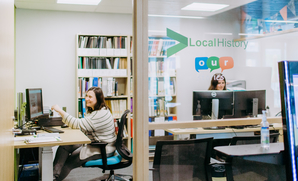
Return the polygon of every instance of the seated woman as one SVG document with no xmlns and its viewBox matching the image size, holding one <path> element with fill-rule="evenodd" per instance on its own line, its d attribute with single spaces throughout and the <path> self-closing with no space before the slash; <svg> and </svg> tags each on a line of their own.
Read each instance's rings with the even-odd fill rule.
<svg viewBox="0 0 298 181">
<path fill-rule="evenodd" d="M 226 85 L 226 80 L 224 76 L 222 75 L 224 74 L 218 73 L 217 73 L 213 75 L 211 80 L 211 84 L 208 89 L 209 90 L 227 90 Z"/>
<path fill-rule="evenodd" d="M 62 121 L 67 125 L 72 128 L 77 129 L 79 128 L 92 142 L 104 142 L 109 144 L 106 147 L 107 155 L 108 157 L 113 155 L 115 151 L 115 145 L 116 137 L 114 123 L 112 115 L 108 107 L 105 102 L 104 96 L 101 88 L 97 87 L 92 87 L 87 91 L 85 99 L 86 101 L 87 114 L 85 118 L 79 119 L 72 116 L 62 110 L 58 105 L 54 105 L 51 109 L 56 111 L 63 117 Z M 57 181 L 63 180 L 69 173 L 73 169 L 79 167 L 88 161 L 101 158 L 100 148 L 89 145 L 68 145 L 66 146 L 59 146 L 58 150 L 57 150 L 53 165 L 53 179 Z"/>
</svg>

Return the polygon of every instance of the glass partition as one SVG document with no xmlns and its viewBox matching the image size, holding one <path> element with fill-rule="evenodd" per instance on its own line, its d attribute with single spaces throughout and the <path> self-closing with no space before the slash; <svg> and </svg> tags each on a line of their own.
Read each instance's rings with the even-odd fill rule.
<svg viewBox="0 0 298 181">
<path fill-rule="evenodd" d="M 297 60 L 298 56 L 296 52 L 298 33 L 298 18 L 296 14 L 298 2 L 291 0 L 283 1 L 255 0 L 221 1 L 195 2 L 187 0 L 166 0 L 160 1 L 148 0 L 148 64 L 149 122 L 196 121 L 217 118 L 227 118 L 260 117 L 261 109 L 266 109 L 268 117 L 280 116 L 281 108 L 278 69 L 278 62 L 284 60 Z M 215 101 L 218 91 L 238 92 L 243 91 L 261 91 L 263 96 L 257 95 L 253 97 L 246 98 L 239 96 L 244 94 L 237 94 L 237 100 L 233 96 L 232 110 L 229 114 L 216 116 L 211 115 L 222 109 L 219 98 Z M 157 140 L 183 139 L 198 138 L 198 136 L 190 134 L 174 134 L 169 130 L 149 130 L 149 144 L 153 154 L 154 146 Z M 211 100 L 199 100 L 192 95 L 199 91 L 210 92 Z M 235 113 L 235 101 L 245 108 L 242 113 Z"/>
</svg>

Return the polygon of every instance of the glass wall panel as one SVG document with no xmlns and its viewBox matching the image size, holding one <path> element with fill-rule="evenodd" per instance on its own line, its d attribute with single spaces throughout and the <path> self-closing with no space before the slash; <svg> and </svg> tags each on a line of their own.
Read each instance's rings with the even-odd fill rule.
<svg viewBox="0 0 298 181">
<path fill-rule="evenodd" d="M 266 0 L 245 0 L 231 1 L 227 0 L 217 1 L 213 0 L 209 1 L 171 0 L 148 0 L 148 52 L 149 122 L 188 121 L 210 119 L 239 118 L 261 116 L 261 110 L 267 109 L 267 117 L 280 116 L 281 107 L 280 100 L 278 66 L 277 62 L 284 60 L 298 60 L 298 51 L 296 51 L 298 34 L 298 18 L 296 14 L 298 2 L 293 0 L 278 0 L 274 1 Z M 154 145 L 156 140 L 167 139 L 181 139 L 198 138 L 198 135 L 185 134 L 173 135 L 169 130 L 150 130 L 149 134 L 150 138 L 149 144 Z M 246 92 L 241 94 L 237 92 Z"/>
</svg>

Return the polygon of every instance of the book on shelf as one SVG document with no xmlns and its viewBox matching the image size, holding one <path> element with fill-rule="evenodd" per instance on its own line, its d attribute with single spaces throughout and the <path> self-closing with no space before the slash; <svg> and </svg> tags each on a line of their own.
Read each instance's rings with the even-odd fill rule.
<svg viewBox="0 0 298 181">
<path fill-rule="evenodd" d="M 149 133 L 149 137 L 152 136 L 154 136 L 154 132 L 153 134 L 154 130 L 149 130 L 148 133 Z M 152 119 L 154 118 L 149 117 L 149 123 L 153 122 Z"/>
<path fill-rule="evenodd" d="M 130 81 L 130 96 L 133 96 L 133 78 L 131 76 Z"/>
<path fill-rule="evenodd" d="M 109 59 L 106 59 L 106 64 L 108 69 L 112 69 L 112 66 Z"/>
<path fill-rule="evenodd" d="M 132 117 L 130 121 L 131 127 L 130 125 L 131 131 L 131 138 L 133 138 L 133 119 Z"/>
<path fill-rule="evenodd" d="M 119 128 L 119 124 L 121 121 L 121 119 L 114 119 L 115 130 L 116 136 L 118 134 Z M 126 127 L 126 125 L 124 125 L 123 132 L 123 137 L 126 138 L 128 137 L 128 133 Z"/>
<path fill-rule="evenodd" d="M 165 91 L 164 86 L 165 86 L 164 82 L 164 78 L 158 78 L 158 95 L 164 95 L 165 93 Z"/>
<path fill-rule="evenodd" d="M 148 45 L 148 55 L 151 56 L 166 56 L 166 51 L 167 49 L 175 44 L 175 42 L 174 40 L 170 40 L 165 38 L 149 38 Z"/>
<path fill-rule="evenodd" d="M 86 103 L 85 98 L 83 98 L 81 99 L 82 111 L 82 117 L 83 119 L 86 115 Z"/>
<path fill-rule="evenodd" d="M 106 77 L 102 77 L 102 89 L 104 96 L 107 96 L 108 88 L 108 78 Z"/>
<path fill-rule="evenodd" d="M 114 119 L 115 131 L 116 134 L 118 134 L 119 127 L 118 126 L 118 120 L 116 119 Z"/>
<path fill-rule="evenodd" d="M 155 130 L 154 135 L 155 136 L 165 136 L 165 131 L 163 130 L 157 130 L 159 129 Z M 155 117 L 154 121 L 156 122 L 154 123 L 160 123 L 165 122 L 165 117 Z"/>
<path fill-rule="evenodd" d="M 131 111 L 130 109 L 132 115 L 133 113 L 133 98 L 130 98 L 131 104 L 130 103 L 131 107 Z"/>
<path fill-rule="evenodd" d="M 114 88 L 115 96 L 118 96 L 118 82 L 116 80 L 114 84 L 115 85 Z"/>
<path fill-rule="evenodd" d="M 78 99 L 78 118 L 82 118 L 82 100 L 80 99 Z"/>
<path fill-rule="evenodd" d="M 109 97 L 109 96 L 113 96 L 113 94 L 114 90 L 113 87 L 114 83 L 113 85 L 114 79 L 110 77 L 108 78 L 107 79 L 107 92 L 106 96 Z"/>
<path fill-rule="evenodd" d="M 98 77 L 94 77 L 93 79 L 93 83 L 92 86 L 97 87 L 98 87 Z"/>
</svg>

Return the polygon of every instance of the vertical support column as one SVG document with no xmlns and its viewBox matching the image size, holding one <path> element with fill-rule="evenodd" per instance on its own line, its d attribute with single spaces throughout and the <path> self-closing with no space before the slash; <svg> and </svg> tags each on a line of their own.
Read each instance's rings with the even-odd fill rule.
<svg viewBox="0 0 298 181">
<path fill-rule="evenodd" d="M 134 134 L 133 143 L 133 180 L 148 181 L 149 177 L 149 149 L 148 126 L 148 114 L 149 110 L 148 105 L 148 0 L 133 0 L 133 58 L 134 62 L 133 71 L 133 111 L 134 123 L 133 136 Z"/>
<path fill-rule="evenodd" d="M 53 154 L 52 147 L 40 147 L 39 150 L 39 172 L 40 180 L 45 181 L 52 181 L 53 179 Z"/>
</svg>

